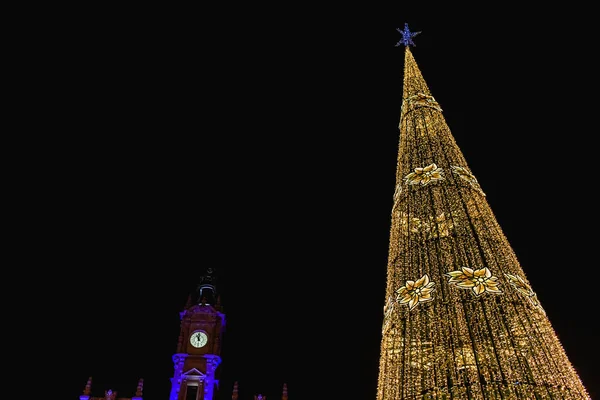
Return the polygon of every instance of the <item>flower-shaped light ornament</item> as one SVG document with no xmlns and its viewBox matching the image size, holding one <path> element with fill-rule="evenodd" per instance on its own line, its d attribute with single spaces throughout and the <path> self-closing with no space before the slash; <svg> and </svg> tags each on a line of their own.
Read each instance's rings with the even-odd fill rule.
<svg viewBox="0 0 600 400">
<path fill-rule="evenodd" d="M 491 271 L 487 268 L 482 268 L 474 270 L 467 267 L 462 267 L 460 270 L 452 271 L 445 274 L 450 278 L 448 283 L 463 289 L 470 289 L 477 296 L 478 296 L 486 292 L 495 293 L 503 293 L 498 287 L 498 278 L 492 275 Z"/>
<path fill-rule="evenodd" d="M 433 163 L 425 167 L 418 167 L 413 170 L 415 171 L 406 175 L 404 179 L 406 183 L 410 185 L 414 185 L 419 184 L 423 186 L 436 181 L 443 179 L 443 173 L 442 168 L 438 167 L 435 163 Z"/>
<path fill-rule="evenodd" d="M 408 304 L 409 310 L 413 310 L 419 303 L 427 302 L 434 299 L 430 296 L 434 290 L 435 283 L 431 282 L 427 274 L 416 281 L 407 280 L 405 285 L 397 290 L 397 302 L 400 304 Z"/>
</svg>

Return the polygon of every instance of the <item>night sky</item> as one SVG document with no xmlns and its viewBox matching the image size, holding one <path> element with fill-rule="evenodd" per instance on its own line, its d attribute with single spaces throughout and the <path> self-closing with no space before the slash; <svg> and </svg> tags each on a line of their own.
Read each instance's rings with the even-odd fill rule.
<svg viewBox="0 0 600 400">
<path fill-rule="evenodd" d="M 207 267 L 215 268 L 227 323 L 223 344 L 220 400 L 230 399 L 233 381 L 239 381 L 240 400 L 252 400 L 255 393 L 279 400 L 283 383 L 287 383 L 291 400 L 351 399 L 374 400 L 376 392 L 390 220 L 398 146 L 404 49 L 396 46 L 405 22 L 415 32 L 413 55 L 456 140 L 572 361 L 593 398 L 600 395 L 597 379 L 598 327 L 591 324 L 597 308 L 597 210 L 594 138 L 597 103 L 592 97 L 591 39 L 586 39 L 585 28 L 555 10 L 550 18 L 515 17 L 511 12 L 488 11 L 481 17 L 445 18 L 445 12 L 431 5 L 418 12 L 387 6 L 336 10 L 267 8 L 216 12 L 154 9 L 124 10 L 99 9 L 56 27 L 53 85 L 64 100 L 59 111 L 47 118 L 56 133 L 44 139 L 54 150 L 51 166 L 38 172 L 40 181 L 47 184 L 40 212 L 45 256 L 71 275 L 54 295 L 60 308 L 56 321 L 61 333 L 55 344 L 67 366 L 60 380 L 64 399 L 77 399 L 91 375 L 95 396 L 111 389 L 132 397 L 139 377 L 145 379 L 144 400 L 167 400 L 179 329 L 179 313 Z"/>
</svg>

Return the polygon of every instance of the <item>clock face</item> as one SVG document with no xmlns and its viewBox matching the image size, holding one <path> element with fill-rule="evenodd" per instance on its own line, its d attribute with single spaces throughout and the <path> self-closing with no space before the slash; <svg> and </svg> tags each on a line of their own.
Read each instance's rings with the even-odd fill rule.
<svg viewBox="0 0 600 400">
<path fill-rule="evenodd" d="M 190 337 L 190 341 L 191 345 L 197 348 L 200 348 L 207 344 L 208 338 L 206 333 L 202 331 L 195 331 Z"/>
</svg>

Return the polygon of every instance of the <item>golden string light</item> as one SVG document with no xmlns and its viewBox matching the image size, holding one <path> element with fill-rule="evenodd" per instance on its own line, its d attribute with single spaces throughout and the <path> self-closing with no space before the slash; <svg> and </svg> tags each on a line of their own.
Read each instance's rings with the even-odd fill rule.
<svg viewBox="0 0 600 400">
<path fill-rule="evenodd" d="M 591 399 L 567 356 L 523 270 L 489 206 L 480 184 L 468 166 L 447 125 L 440 106 L 431 94 L 407 44 L 413 34 L 402 32 L 406 39 L 402 106 L 400 118 L 400 140 L 391 227 L 378 385 L 377 400 L 458 399 L 524 400 Z"/>
</svg>

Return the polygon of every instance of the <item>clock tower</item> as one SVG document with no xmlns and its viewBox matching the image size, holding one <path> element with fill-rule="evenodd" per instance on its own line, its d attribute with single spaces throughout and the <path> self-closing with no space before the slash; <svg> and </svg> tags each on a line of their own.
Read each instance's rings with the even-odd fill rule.
<svg viewBox="0 0 600 400">
<path fill-rule="evenodd" d="M 214 400 L 218 386 L 218 381 L 222 335 L 225 329 L 225 316 L 222 311 L 215 284 L 216 280 L 213 274 L 213 270 L 209 268 L 200 281 L 196 301 L 192 301 L 192 296 L 190 296 L 184 310 L 180 312 L 180 332 L 177 347 L 177 351 L 172 357 L 174 364 L 174 375 L 171 379 L 172 387 L 169 400 Z"/>
</svg>

